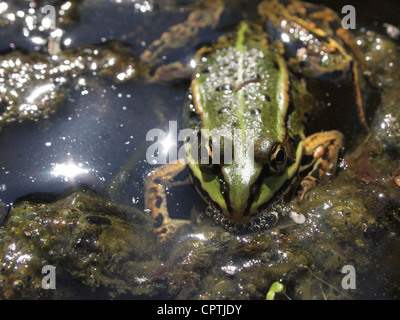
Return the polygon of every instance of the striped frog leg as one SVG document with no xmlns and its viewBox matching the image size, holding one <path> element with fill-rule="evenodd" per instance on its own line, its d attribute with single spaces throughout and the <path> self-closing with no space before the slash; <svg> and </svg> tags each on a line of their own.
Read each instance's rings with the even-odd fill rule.
<svg viewBox="0 0 400 320">
<path fill-rule="evenodd" d="M 176 231 L 177 228 L 185 224 L 189 224 L 189 220 L 171 219 L 168 213 L 166 191 L 166 186 L 175 186 L 189 183 L 188 179 L 184 181 L 172 181 L 177 176 L 186 168 L 186 164 L 184 163 L 183 159 L 179 159 L 176 164 L 166 164 L 155 169 L 148 174 L 145 180 L 145 211 L 150 214 L 154 222 L 153 227 L 153 231 L 157 236 L 159 242 L 165 241 L 168 236 Z"/>
</svg>

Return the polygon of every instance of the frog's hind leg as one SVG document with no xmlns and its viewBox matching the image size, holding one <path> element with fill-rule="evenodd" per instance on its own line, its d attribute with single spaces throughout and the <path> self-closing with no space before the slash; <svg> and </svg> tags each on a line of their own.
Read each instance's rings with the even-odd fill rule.
<svg viewBox="0 0 400 320">
<path fill-rule="evenodd" d="M 153 227 L 153 231 L 157 236 L 159 241 L 164 241 L 167 237 L 170 234 L 180 226 L 189 222 L 188 220 L 179 220 L 170 218 L 168 212 L 165 185 L 170 186 L 176 186 L 183 183 L 187 183 L 189 182 L 173 182 L 171 181 L 184 170 L 186 166 L 184 162 L 180 159 L 176 164 L 167 164 L 157 168 L 148 174 L 145 181 L 145 208 L 151 215 L 154 222 Z"/>
<path fill-rule="evenodd" d="M 306 144 L 304 152 L 306 156 L 311 156 L 312 160 L 309 164 L 310 168 L 312 166 L 311 170 L 305 178 L 300 182 L 300 194 L 299 192 L 300 199 L 304 198 L 305 194 L 312 188 L 318 184 L 327 175 L 333 173 L 336 169 L 339 152 L 343 146 L 343 134 L 333 129 L 332 131 L 315 133 L 306 138 L 305 142 Z"/>
</svg>

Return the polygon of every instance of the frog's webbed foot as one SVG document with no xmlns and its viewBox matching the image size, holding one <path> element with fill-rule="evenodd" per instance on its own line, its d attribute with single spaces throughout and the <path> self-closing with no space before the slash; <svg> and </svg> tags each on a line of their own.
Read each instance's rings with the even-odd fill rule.
<svg viewBox="0 0 400 320">
<path fill-rule="evenodd" d="M 157 168 L 150 173 L 146 178 L 145 183 L 145 208 L 150 214 L 154 222 L 153 227 L 153 231 L 157 236 L 160 242 L 164 241 L 167 237 L 175 232 L 177 228 L 190 222 L 187 220 L 170 219 L 168 212 L 165 185 L 169 186 L 182 184 L 182 182 L 172 182 L 173 178 L 174 178 L 185 169 L 186 165 L 181 159 L 175 164 L 167 164 Z"/>
<path fill-rule="evenodd" d="M 328 175 L 333 173 L 336 169 L 339 152 L 343 146 L 343 134 L 338 131 L 334 130 L 332 131 L 316 133 L 306 138 L 305 155 L 312 156 L 312 160 L 307 166 L 312 166 L 311 170 L 305 178 L 301 182 L 299 196 L 302 200 L 308 191 L 324 179 Z"/>
</svg>

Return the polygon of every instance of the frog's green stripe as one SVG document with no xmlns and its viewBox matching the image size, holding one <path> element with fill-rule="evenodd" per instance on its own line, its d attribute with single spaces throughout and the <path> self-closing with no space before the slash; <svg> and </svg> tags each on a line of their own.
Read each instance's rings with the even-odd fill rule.
<svg viewBox="0 0 400 320">
<path fill-rule="evenodd" d="M 222 211 L 228 211 L 227 203 L 226 203 L 224 198 L 221 192 L 217 192 L 209 193 L 205 190 L 214 190 L 219 191 L 220 189 L 220 183 L 218 179 L 218 176 L 214 179 L 207 181 L 203 180 L 201 181 L 196 177 L 200 176 L 195 173 L 199 171 L 199 166 L 189 166 L 189 169 L 192 170 L 193 174 L 193 176 L 192 174 L 193 179 L 198 179 L 199 182 L 196 185 L 197 188 L 199 192 L 203 197 L 204 198 L 208 197 L 210 199 L 204 199 L 208 202 L 210 200 L 216 204 L 218 204 Z M 210 187 L 204 188 L 205 185 L 213 185 L 213 187 Z M 209 176 L 210 177 L 212 175 L 208 175 L 203 173 L 203 179 L 205 175 Z"/>
<path fill-rule="evenodd" d="M 239 60 L 238 64 L 239 68 L 238 73 L 238 82 L 236 85 L 236 87 L 240 86 L 244 80 L 243 76 L 244 70 L 243 66 L 244 62 L 244 52 L 245 46 L 244 48 L 245 34 L 248 30 L 248 26 L 246 23 L 242 23 L 239 28 L 237 37 L 236 48 L 239 53 Z M 243 90 L 237 91 L 238 99 L 238 111 L 237 116 L 240 129 L 245 127 L 243 117 L 245 102 Z M 246 140 L 245 139 L 245 132 L 246 131 L 242 130 L 242 141 Z"/>
</svg>

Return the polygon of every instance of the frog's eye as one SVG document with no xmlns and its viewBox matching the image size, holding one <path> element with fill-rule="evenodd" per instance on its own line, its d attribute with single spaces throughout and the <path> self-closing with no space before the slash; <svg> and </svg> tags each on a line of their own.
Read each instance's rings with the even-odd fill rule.
<svg viewBox="0 0 400 320">
<path fill-rule="evenodd" d="M 272 173 L 280 173 L 286 166 L 287 160 L 287 156 L 286 151 L 282 144 L 273 140 L 272 138 L 268 137 L 264 137 L 260 139 L 255 143 L 255 160 L 259 163 L 268 166 Z"/>
<path fill-rule="evenodd" d="M 287 157 L 286 152 L 283 146 L 280 143 L 276 143 L 272 148 L 270 154 L 270 158 L 269 160 L 271 168 L 275 171 L 280 172 L 286 165 Z"/>
</svg>

